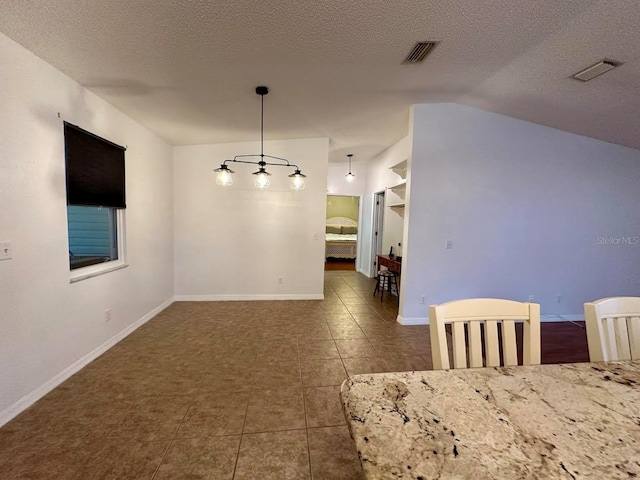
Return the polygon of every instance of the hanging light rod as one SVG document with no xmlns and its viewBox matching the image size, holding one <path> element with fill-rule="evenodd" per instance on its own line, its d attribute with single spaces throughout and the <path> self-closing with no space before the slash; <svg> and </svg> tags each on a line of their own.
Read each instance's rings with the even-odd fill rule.
<svg viewBox="0 0 640 480">
<path fill-rule="evenodd" d="M 264 154 L 264 97 L 269 92 L 267 86 L 258 86 L 255 91 L 261 98 L 261 117 L 260 140 L 260 154 L 249 154 L 237 155 L 230 159 L 224 160 L 220 167 L 214 170 L 217 174 L 216 183 L 222 186 L 230 186 L 233 182 L 232 174 L 236 173 L 227 166 L 227 162 L 251 164 L 258 165 L 259 169 L 252 174 L 256 176 L 254 184 L 257 188 L 263 189 L 268 187 L 270 183 L 268 177 L 272 175 L 266 171 L 266 166 L 277 166 L 294 168 L 294 173 L 287 176 L 291 179 L 290 188 L 296 190 L 304 189 L 306 175 L 302 174 L 298 166 L 290 163 L 287 159 L 279 157 Z M 253 161 L 248 159 L 251 158 L 260 158 L 260 161 Z M 265 158 L 272 160 L 266 162 Z"/>
<path fill-rule="evenodd" d="M 349 172 L 345 176 L 347 182 L 351 183 L 355 180 L 355 176 L 351 171 L 351 162 L 353 155 L 354 154 L 347 154 L 348 159 L 349 163 Z"/>
</svg>

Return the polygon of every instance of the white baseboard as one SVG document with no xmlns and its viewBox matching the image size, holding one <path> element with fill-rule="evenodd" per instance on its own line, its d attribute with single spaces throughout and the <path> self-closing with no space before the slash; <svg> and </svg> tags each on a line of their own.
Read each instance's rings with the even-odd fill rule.
<svg viewBox="0 0 640 480">
<path fill-rule="evenodd" d="M 178 295 L 174 297 L 175 301 L 249 301 L 262 300 L 267 301 L 290 300 L 324 300 L 324 294 L 251 294 L 249 295 Z"/>
<path fill-rule="evenodd" d="M 561 315 L 549 314 L 545 314 L 541 316 L 541 323 L 554 322 L 580 321 L 584 321 L 584 314 L 567 314 Z M 403 317 L 399 315 L 397 317 L 397 323 L 404 325 L 429 325 L 429 317 Z"/>
<path fill-rule="evenodd" d="M 175 300 L 171 298 L 152 310 L 98 347 L 81 358 L 36 389 L 0 412 L 0 427 L 8 422 L 52 390 L 106 351 L 172 304 Z"/>
<path fill-rule="evenodd" d="M 553 314 L 541 314 L 541 323 L 550 322 L 557 322 L 578 321 L 584 321 L 584 314 L 565 314 L 561 315 Z"/>
<path fill-rule="evenodd" d="M 374 277 L 373 273 L 372 275 L 370 269 L 361 269 L 357 267 L 356 268 L 356 272 L 361 274 L 369 278 L 374 278 Z"/>
<path fill-rule="evenodd" d="M 396 320 L 398 324 L 405 325 L 428 325 L 429 321 L 428 317 L 403 317 L 399 315 L 398 315 Z"/>
</svg>

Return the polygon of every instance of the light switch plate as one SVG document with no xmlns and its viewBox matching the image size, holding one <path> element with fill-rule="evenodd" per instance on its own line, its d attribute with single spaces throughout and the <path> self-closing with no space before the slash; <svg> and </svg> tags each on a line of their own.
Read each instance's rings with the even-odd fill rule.
<svg viewBox="0 0 640 480">
<path fill-rule="evenodd" d="M 12 258 L 11 247 L 11 243 L 9 242 L 0 242 L 0 260 L 5 260 L 10 259 Z"/>
</svg>

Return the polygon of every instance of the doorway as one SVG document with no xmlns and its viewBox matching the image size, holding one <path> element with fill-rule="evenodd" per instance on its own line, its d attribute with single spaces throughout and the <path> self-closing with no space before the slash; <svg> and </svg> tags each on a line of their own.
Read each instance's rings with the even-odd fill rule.
<svg viewBox="0 0 640 480">
<path fill-rule="evenodd" d="M 355 270 L 358 250 L 360 217 L 360 196 L 327 195 L 326 204 L 325 261 L 325 270 Z"/>
<path fill-rule="evenodd" d="M 371 261 L 372 268 L 371 271 L 375 277 L 377 275 L 378 270 L 377 259 L 377 255 L 382 254 L 383 238 L 384 208 L 385 208 L 385 191 L 374 193 L 373 218 L 373 233 L 372 238 Z"/>
</svg>

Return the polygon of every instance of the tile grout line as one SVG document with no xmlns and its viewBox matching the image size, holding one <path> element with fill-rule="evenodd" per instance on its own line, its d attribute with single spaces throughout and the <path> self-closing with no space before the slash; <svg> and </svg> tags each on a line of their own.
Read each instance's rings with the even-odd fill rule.
<svg viewBox="0 0 640 480">
<path fill-rule="evenodd" d="M 243 442 L 244 436 L 244 431 L 246 424 L 246 420 L 248 415 L 248 411 L 251 400 L 254 390 L 254 377 L 255 373 L 252 369 L 251 386 L 249 390 L 249 395 L 247 400 L 247 404 L 243 420 L 242 428 L 240 434 L 240 439 L 237 450 L 236 454 L 236 458 L 234 463 L 234 467 L 232 475 L 232 480 L 234 479 L 236 474 L 241 448 Z M 265 322 L 263 320 L 262 325 L 263 332 L 264 330 Z M 253 364 L 257 363 L 257 354 Z"/>
<path fill-rule="evenodd" d="M 153 480 L 156 476 L 167 454 L 174 442 L 174 438 L 172 438 L 165 449 L 161 458 L 153 473 L 151 477 L 151 480 Z"/>
<path fill-rule="evenodd" d="M 306 400 L 304 383 L 302 373 L 302 363 L 299 346 L 299 339 L 300 338 L 296 337 L 296 345 L 298 356 L 298 363 L 300 375 L 301 390 L 303 403 L 303 409 L 305 425 L 305 435 L 307 446 L 307 454 L 309 470 L 309 479 L 313 480 L 313 476 L 312 472 L 311 461 L 310 447 L 307 416 Z"/>
<path fill-rule="evenodd" d="M 170 441 L 169 442 L 155 470 L 151 477 L 151 480 L 155 478 L 167 455 L 170 449 L 173 445 L 177 435 L 180 428 L 183 424 L 193 403 L 194 403 L 196 394 L 193 394 L 188 406 L 179 424 L 175 430 Z M 201 381 L 204 382 L 204 380 Z"/>
<path fill-rule="evenodd" d="M 352 313 L 349 309 L 348 305 L 343 303 L 349 312 L 351 317 L 356 323 L 368 342 L 374 349 L 378 356 L 383 362 L 386 367 L 389 368 L 387 364 L 373 344 L 370 339 L 355 318 Z M 338 348 L 338 352 L 346 374 L 347 374 L 347 379 L 350 375 L 346 366 L 344 361 L 346 357 L 344 357 Z M 382 320 L 384 320 L 378 313 L 378 312 L 374 310 L 377 316 Z M 372 308 L 369 301 L 366 301 L 365 305 L 369 306 Z M 363 300 L 367 300 L 359 294 L 357 295 Z M 342 298 L 338 295 L 341 301 L 342 301 Z M 335 337 L 334 340 L 335 343 Z"/>
<path fill-rule="evenodd" d="M 344 359 L 340 351 L 337 347 L 337 344 L 336 346 L 340 359 L 342 365 L 347 378 L 349 377 L 349 373 L 344 362 Z M 349 313 L 349 314 L 353 320 L 354 321 L 356 320 L 353 316 L 352 312 L 350 311 L 348 306 L 343 302 L 341 297 L 338 294 L 338 296 L 345 307 Z M 333 336 L 333 332 L 331 332 L 332 334 L 332 338 Z M 334 339 L 334 345 L 335 343 L 335 337 Z"/>
</svg>

